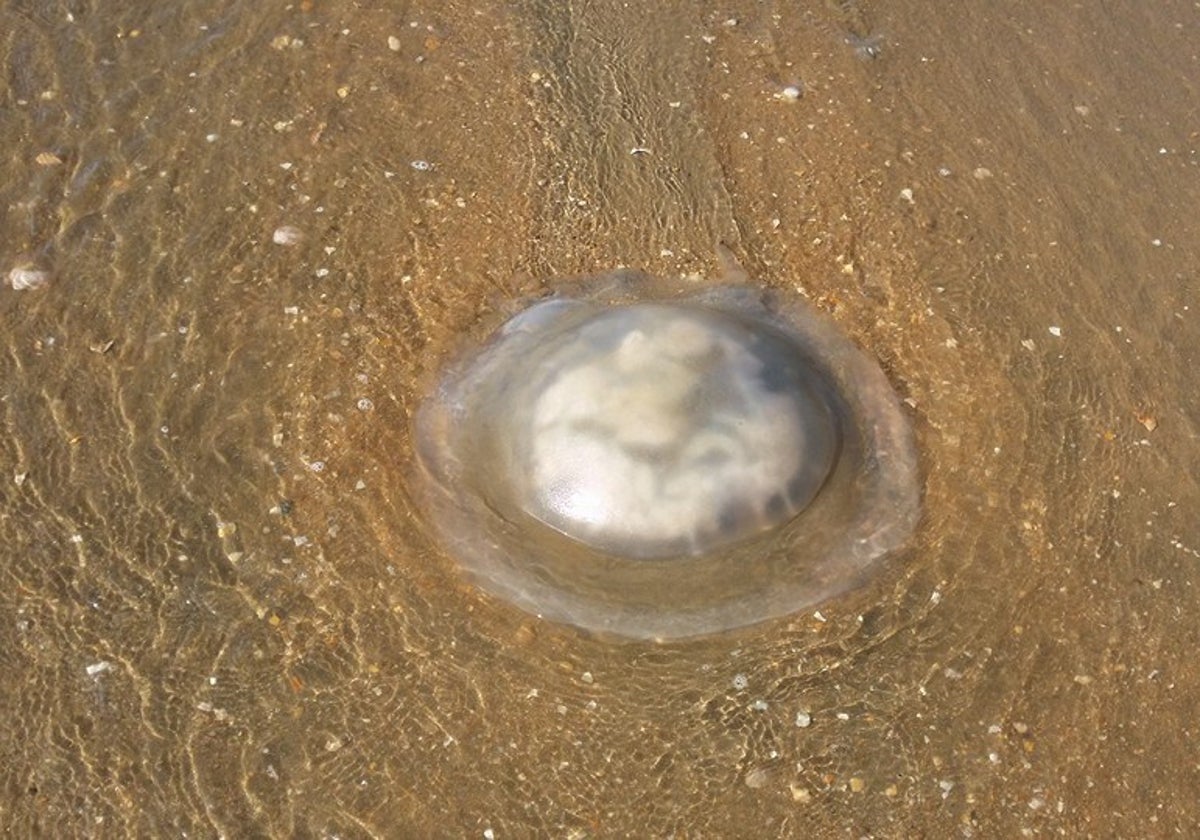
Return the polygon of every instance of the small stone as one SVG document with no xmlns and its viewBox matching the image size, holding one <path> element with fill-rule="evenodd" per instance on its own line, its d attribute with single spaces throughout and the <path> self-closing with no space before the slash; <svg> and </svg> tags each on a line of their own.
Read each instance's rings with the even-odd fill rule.
<svg viewBox="0 0 1200 840">
<path fill-rule="evenodd" d="M 802 91 L 800 87 L 796 85 L 790 85 L 783 88 L 781 92 L 781 97 L 786 100 L 795 101 L 802 97 Z"/>
<path fill-rule="evenodd" d="M 290 225 L 283 225 L 274 230 L 272 239 L 275 244 L 286 246 L 294 246 L 300 243 L 303 239 L 303 235 L 302 231 L 295 227 Z"/>
<path fill-rule="evenodd" d="M 1061 327 L 1057 326 L 1052 326 L 1048 328 L 1050 334 L 1056 337 L 1061 337 L 1062 333 Z"/>
<path fill-rule="evenodd" d="M 806 788 L 794 783 L 789 787 L 794 801 L 801 804 L 808 804 L 812 799 L 812 793 Z"/>
<path fill-rule="evenodd" d="M 588 685 L 593 684 L 594 678 L 590 671 L 585 671 L 581 676 L 581 681 Z"/>
<path fill-rule="evenodd" d="M 812 722 L 812 718 L 810 713 L 806 711 L 798 711 L 795 720 L 795 725 L 800 728 L 806 728 L 810 726 Z"/>
<path fill-rule="evenodd" d="M 990 170 L 985 167 L 977 167 L 973 172 L 973 177 L 979 180 L 983 180 L 991 178 L 993 174 Z"/>
<path fill-rule="evenodd" d="M 907 202 L 911 204 L 915 203 L 913 191 L 911 188 L 905 188 L 900 191 L 900 197 Z"/>
<path fill-rule="evenodd" d="M 401 47 L 401 42 L 399 38 L 393 35 L 388 37 L 387 42 L 388 47 L 391 51 L 396 52 L 400 51 Z"/>
<path fill-rule="evenodd" d="M 105 661 L 102 660 L 93 664 L 86 666 L 85 670 L 88 676 L 95 677 L 102 673 L 104 673 L 112 670 L 113 666 L 111 662 Z"/>
<path fill-rule="evenodd" d="M 865 788 L 865 783 L 860 777 L 852 777 L 849 781 L 849 787 L 851 792 L 858 793 L 862 792 Z"/>
<path fill-rule="evenodd" d="M 748 678 L 743 674 L 736 674 L 732 680 L 732 686 L 736 691 L 741 691 L 748 687 Z"/>
<path fill-rule="evenodd" d="M 40 152 L 35 158 L 35 162 L 41 166 L 50 166 L 61 165 L 63 162 L 62 158 L 55 154 L 50 152 Z"/>
<path fill-rule="evenodd" d="M 422 159 L 419 159 L 409 162 L 412 169 L 423 172 L 430 171 L 433 167 L 431 163 Z"/>
</svg>

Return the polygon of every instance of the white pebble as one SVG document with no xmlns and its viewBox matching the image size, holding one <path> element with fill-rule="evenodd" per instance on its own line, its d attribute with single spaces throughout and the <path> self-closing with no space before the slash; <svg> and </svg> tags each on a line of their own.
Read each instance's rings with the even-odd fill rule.
<svg viewBox="0 0 1200 840">
<path fill-rule="evenodd" d="M 8 275 L 8 279 L 13 289 L 17 291 L 37 289 L 45 285 L 49 280 L 49 272 L 27 266 L 19 266 L 12 269 Z"/>
<path fill-rule="evenodd" d="M 297 245 L 303 238 L 303 233 L 296 227 L 289 225 L 285 225 L 277 228 L 273 234 L 273 242 L 278 245 L 289 246 Z"/>
<path fill-rule="evenodd" d="M 798 100 L 802 94 L 800 87 L 795 85 L 790 85 L 783 88 L 782 93 L 781 91 L 782 98 L 793 101 Z"/>
<path fill-rule="evenodd" d="M 389 49 L 394 52 L 400 51 L 401 47 L 401 43 L 399 38 L 393 35 L 388 37 L 387 42 Z"/>
<path fill-rule="evenodd" d="M 743 674 L 738 674 L 733 677 L 732 682 L 733 689 L 740 691 L 745 689 L 748 685 L 748 678 Z"/>
<path fill-rule="evenodd" d="M 110 671 L 113 669 L 112 663 L 107 661 L 102 661 L 86 666 L 85 670 L 88 676 L 94 677 L 102 673 Z"/>
<path fill-rule="evenodd" d="M 1051 326 L 1048 330 L 1050 334 L 1056 337 L 1061 337 L 1062 331 L 1059 326 Z"/>
<path fill-rule="evenodd" d="M 806 728 L 810 726 L 812 722 L 811 714 L 806 711 L 801 711 L 796 713 L 795 725 L 800 728 Z"/>
<path fill-rule="evenodd" d="M 418 171 L 428 171 L 433 168 L 431 163 L 422 159 L 412 160 L 410 164 L 411 168 Z"/>
</svg>

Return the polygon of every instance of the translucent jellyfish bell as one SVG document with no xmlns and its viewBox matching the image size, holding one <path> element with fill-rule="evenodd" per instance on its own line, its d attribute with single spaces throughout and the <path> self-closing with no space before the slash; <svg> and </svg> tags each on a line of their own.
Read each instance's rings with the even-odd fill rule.
<svg viewBox="0 0 1200 840">
<path fill-rule="evenodd" d="M 725 286 L 687 297 L 662 294 L 639 300 L 612 293 L 540 302 L 510 319 L 482 346 L 452 367 L 416 417 L 416 434 L 426 508 L 454 558 L 486 589 L 538 615 L 597 631 L 644 638 L 677 638 L 720 631 L 801 610 L 852 586 L 870 564 L 902 543 L 914 526 L 918 508 L 915 453 L 907 425 L 882 371 L 799 300 L 783 308 L 746 288 Z"/>
<path fill-rule="evenodd" d="M 833 417 L 817 382 L 806 374 L 786 341 L 770 331 L 756 330 L 737 315 L 688 304 L 641 303 L 605 309 L 577 303 L 540 336 L 540 346 L 495 403 L 496 432 L 507 444 L 505 465 L 514 500 L 524 512 L 582 543 L 619 555 L 644 558 L 699 554 L 783 523 L 808 504 L 828 475 L 839 443 Z"/>
</svg>

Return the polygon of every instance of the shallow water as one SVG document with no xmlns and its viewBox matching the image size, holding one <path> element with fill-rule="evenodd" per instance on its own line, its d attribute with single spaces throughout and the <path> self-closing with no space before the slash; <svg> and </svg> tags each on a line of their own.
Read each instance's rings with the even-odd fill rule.
<svg viewBox="0 0 1200 840">
<path fill-rule="evenodd" d="M 15 836 L 665 837 L 1173 835 L 1196 824 L 1199 597 L 1197 319 L 1199 9 L 1187 1 L 1007 5 L 1004 18 L 904 3 L 419 4 L 382 12 L 342 2 L 263 6 L 230 1 L 190 10 L 25 2 L 0 7 L 0 267 L 48 271 L 41 289 L 2 289 L 0 692 L 0 822 Z M 715 241 L 725 240 L 764 286 L 801 292 L 881 363 L 910 408 L 924 469 L 924 518 L 910 548 L 860 590 L 790 619 L 690 643 L 616 643 L 534 620 L 465 584 L 413 506 L 410 417 L 443 363 L 512 299 L 541 292 L 547 279 L 631 265 L 657 275 L 715 276 Z M 303 235 L 294 246 L 272 242 L 281 225 Z"/>
</svg>

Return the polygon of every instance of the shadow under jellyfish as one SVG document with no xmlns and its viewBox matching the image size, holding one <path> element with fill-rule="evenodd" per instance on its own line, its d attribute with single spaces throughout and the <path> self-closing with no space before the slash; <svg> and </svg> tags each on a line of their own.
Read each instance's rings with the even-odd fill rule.
<svg viewBox="0 0 1200 840">
<path fill-rule="evenodd" d="M 696 291 L 627 271 L 592 279 L 585 293 L 539 301 L 513 316 L 483 343 L 451 364 L 415 416 L 419 498 L 448 552 L 482 588 L 538 616 L 602 633 L 664 641 L 728 630 L 809 608 L 855 585 L 873 564 L 902 545 L 914 529 L 919 509 L 917 462 L 912 436 L 895 395 L 880 368 L 805 302 L 731 283 Z"/>
</svg>

